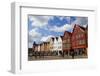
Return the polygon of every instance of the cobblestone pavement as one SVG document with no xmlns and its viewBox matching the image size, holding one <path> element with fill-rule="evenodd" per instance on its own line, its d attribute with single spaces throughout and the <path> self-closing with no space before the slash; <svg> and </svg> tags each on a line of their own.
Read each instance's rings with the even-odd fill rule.
<svg viewBox="0 0 100 76">
<path fill-rule="evenodd" d="M 30 61 L 43 60 L 51 60 L 64 59 L 72 59 L 72 56 L 63 56 L 65 57 L 59 56 L 47 56 L 41 57 L 37 56 L 36 59 L 33 55 L 33 57 L 28 57 L 29 62 Z M 74 59 L 78 59 L 89 58 L 87 56 L 74 56 Z"/>
</svg>

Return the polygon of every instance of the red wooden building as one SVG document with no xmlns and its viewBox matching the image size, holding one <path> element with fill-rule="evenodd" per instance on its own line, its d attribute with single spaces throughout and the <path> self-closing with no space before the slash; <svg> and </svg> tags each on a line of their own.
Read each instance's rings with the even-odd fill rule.
<svg viewBox="0 0 100 76">
<path fill-rule="evenodd" d="M 67 31 L 65 31 L 63 37 L 62 36 L 62 41 L 63 47 L 62 45 L 63 52 L 67 54 L 68 55 L 69 55 L 71 48 L 71 33 Z"/>
<path fill-rule="evenodd" d="M 84 54 L 87 55 L 87 49 L 86 51 L 87 45 L 87 33 L 86 28 L 82 27 L 83 26 L 77 25 L 75 24 L 73 29 L 71 41 L 72 41 L 72 48 L 74 51 L 76 55 L 80 55 Z"/>
</svg>

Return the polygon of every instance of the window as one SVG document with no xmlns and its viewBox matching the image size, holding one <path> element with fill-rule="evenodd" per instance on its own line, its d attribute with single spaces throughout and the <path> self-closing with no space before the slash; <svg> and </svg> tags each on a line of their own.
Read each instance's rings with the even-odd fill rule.
<svg viewBox="0 0 100 76">
<path fill-rule="evenodd" d="M 81 37 L 80 33 L 79 35 L 79 39 Z"/>
<path fill-rule="evenodd" d="M 69 42 L 70 42 L 70 39 L 66 40 Z"/>
<path fill-rule="evenodd" d="M 79 40 L 79 44 L 85 44 L 86 43 L 85 40 Z"/>
<path fill-rule="evenodd" d="M 72 40 L 74 40 L 74 37 L 72 37 Z"/>
<path fill-rule="evenodd" d="M 85 40 L 82 40 L 82 44 L 85 44 L 86 43 Z"/>
<path fill-rule="evenodd" d="M 82 40 L 78 40 L 80 41 L 77 43 L 82 44 Z"/>
<path fill-rule="evenodd" d="M 76 39 L 78 39 L 78 35 L 76 35 Z"/>
</svg>

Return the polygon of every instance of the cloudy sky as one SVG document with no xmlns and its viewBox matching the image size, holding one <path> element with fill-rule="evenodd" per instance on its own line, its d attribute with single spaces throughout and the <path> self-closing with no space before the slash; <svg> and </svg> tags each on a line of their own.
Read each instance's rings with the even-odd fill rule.
<svg viewBox="0 0 100 76">
<path fill-rule="evenodd" d="M 47 40 L 49 38 L 55 36 L 63 36 L 64 31 L 67 31 L 72 32 L 72 30 L 75 24 L 79 24 L 81 26 L 86 27 L 88 23 L 88 18 L 86 17 L 82 17 L 68 16 L 41 16 L 33 15 L 29 15 L 28 18 L 28 39 L 29 37 L 28 42 L 29 43 L 28 47 L 31 48 L 34 41 L 37 43 L 40 43 Z"/>
</svg>

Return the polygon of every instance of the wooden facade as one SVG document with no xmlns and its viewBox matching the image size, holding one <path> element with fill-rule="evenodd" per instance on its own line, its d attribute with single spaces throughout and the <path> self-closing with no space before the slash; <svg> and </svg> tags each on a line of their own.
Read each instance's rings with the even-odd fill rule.
<svg viewBox="0 0 100 76">
<path fill-rule="evenodd" d="M 47 52 L 49 51 L 50 43 L 48 42 L 44 42 L 44 51 Z"/>
<path fill-rule="evenodd" d="M 58 45 L 57 41 L 58 43 L 58 37 L 54 37 L 54 42 L 53 47 L 53 51 L 57 51 Z"/>
<path fill-rule="evenodd" d="M 38 44 L 38 51 L 40 51 L 40 44 Z"/>
<path fill-rule="evenodd" d="M 50 42 L 50 51 L 53 51 L 54 49 L 54 45 L 53 47 L 54 43 L 54 39 L 55 38 L 51 37 Z"/>
<path fill-rule="evenodd" d="M 50 42 L 47 42 L 47 51 L 50 51 Z"/>
<path fill-rule="evenodd" d="M 42 44 L 40 44 L 40 51 L 42 51 Z"/>
<path fill-rule="evenodd" d="M 41 51 L 44 51 L 44 42 L 42 43 L 40 49 L 41 47 Z"/>
<path fill-rule="evenodd" d="M 70 51 L 71 49 L 71 33 L 67 31 L 66 32 L 65 30 L 64 35 L 62 38 L 63 48 L 62 47 L 63 51 L 67 52 L 65 51 Z"/>
<path fill-rule="evenodd" d="M 62 48 L 62 44 L 63 46 L 62 40 L 63 36 L 59 36 L 58 39 L 57 45 L 58 49 L 57 47 L 58 51 L 63 51 Z"/>
<path fill-rule="evenodd" d="M 77 53 L 75 54 L 79 54 L 83 52 L 87 47 L 87 42 L 86 44 L 87 40 L 86 31 L 85 32 L 86 28 L 82 27 L 83 26 L 77 25 L 75 24 L 72 34 L 71 43 L 72 41 L 72 49 Z"/>
</svg>

